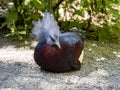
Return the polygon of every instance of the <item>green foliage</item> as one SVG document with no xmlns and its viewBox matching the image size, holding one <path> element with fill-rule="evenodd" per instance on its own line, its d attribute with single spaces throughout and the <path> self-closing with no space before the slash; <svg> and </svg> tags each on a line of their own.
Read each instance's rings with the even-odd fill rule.
<svg viewBox="0 0 120 90">
<path fill-rule="evenodd" d="M 65 29 L 67 26 L 68 28 L 69 29 L 74 26 L 78 28 L 78 29 L 82 29 L 86 31 L 85 33 L 87 38 L 89 39 L 93 38 L 92 39 L 98 40 L 102 42 L 119 42 L 120 40 L 120 17 L 119 19 L 120 13 L 120 1 L 118 0 L 112 0 L 108 1 L 104 0 L 77 0 L 75 1 L 71 0 L 71 2 L 66 2 L 68 3 L 64 4 L 64 7 L 67 9 L 67 12 L 71 13 L 70 9 L 73 10 L 74 10 L 71 17 L 73 17 L 69 20 L 66 19 L 67 22 L 69 22 L 69 25 L 65 23 L 64 22 L 61 28 L 63 29 L 65 25 Z M 72 18 L 77 15 L 77 16 L 81 18 Z M 64 11 L 64 15 L 65 13 L 66 11 Z M 76 8 L 79 7 L 79 9 Z M 76 2 L 78 3 L 75 3 Z"/>
<path fill-rule="evenodd" d="M 102 28 L 100 29 L 98 34 L 99 40 L 100 41 L 102 41 L 107 42 L 105 41 L 110 40 L 110 34 L 109 29 L 111 28 L 107 27 Z"/>
<path fill-rule="evenodd" d="M 61 29 L 64 30 L 69 30 L 73 27 L 76 27 L 81 30 L 82 29 L 85 33 L 87 38 L 90 39 L 98 40 L 102 42 L 112 42 L 119 42 L 120 40 L 120 0 L 109 0 L 111 1 L 103 0 L 64 0 L 64 1 L 60 6 L 58 10 L 56 11 L 55 12 L 56 20 L 57 18 Z M 17 0 L 13 0 L 11 1 L 15 4 L 9 7 L 8 8 L 9 12 L 3 15 L 6 19 L 6 20 L 2 25 L 3 28 L 6 24 L 8 29 L 12 32 L 5 36 L 10 36 L 15 37 L 19 40 L 24 40 L 24 39 L 29 37 L 29 34 L 32 28 L 32 21 L 35 21 L 41 18 L 42 15 L 40 14 L 47 10 L 50 10 L 59 0 Z M 60 10 L 63 9 L 63 10 L 61 13 Z M 10 1 L 11 0 L 8 0 L 8 4 Z"/>
<path fill-rule="evenodd" d="M 40 9 L 43 9 L 44 7 L 43 3 L 41 1 L 37 0 L 26 0 L 20 3 L 21 0 L 15 1 L 17 0 L 13 0 L 14 6 L 12 6 L 8 8 L 9 10 L 9 12 L 5 14 L 2 15 L 6 18 L 6 20 L 2 25 L 3 28 L 6 24 L 7 26 L 7 28 L 11 30 L 11 33 L 7 34 L 6 37 L 11 36 L 17 38 L 19 40 L 24 40 L 24 39 L 29 37 L 29 34 L 32 27 L 32 21 L 34 20 L 38 20 L 40 17 L 39 13 L 38 13 Z"/>
</svg>

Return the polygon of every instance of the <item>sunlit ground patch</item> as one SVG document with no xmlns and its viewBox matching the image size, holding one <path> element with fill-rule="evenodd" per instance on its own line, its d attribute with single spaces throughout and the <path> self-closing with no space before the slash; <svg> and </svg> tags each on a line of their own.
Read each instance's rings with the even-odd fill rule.
<svg viewBox="0 0 120 90">
<path fill-rule="evenodd" d="M 119 57 L 120 59 L 120 52 L 114 52 L 112 53 L 116 55 L 116 57 Z"/>
</svg>

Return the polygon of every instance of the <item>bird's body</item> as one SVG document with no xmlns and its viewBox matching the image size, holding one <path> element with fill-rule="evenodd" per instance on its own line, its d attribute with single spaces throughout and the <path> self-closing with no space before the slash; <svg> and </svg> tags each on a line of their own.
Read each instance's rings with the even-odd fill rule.
<svg viewBox="0 0 120 90">
<path fill-rule="evenodd" d="M 55 72 L 64 72 L 73 70 L 77 70 L 80 69 L 81 65 L 81 61 L 80 63 L 79 58 L 80 58 L 83 51 L 84 45 L 84 41 L 81 34 L 75 33 L 76 32 L 71 32 L 59 33 L 59 29 L 57 32 L 57 30 L 55 31 L 51 29 L 50 32 L 43 33 L 45 37 L 44 39 L 40 38 L 41 40 L 37 45 L 34 52 L 34 59 L 36 63 L 44 69 L 48 71 Z M 53 26 L 56 27 L 56 24 Z M 40 37 L 39 35 L 38 37 Z"/>
</svg>

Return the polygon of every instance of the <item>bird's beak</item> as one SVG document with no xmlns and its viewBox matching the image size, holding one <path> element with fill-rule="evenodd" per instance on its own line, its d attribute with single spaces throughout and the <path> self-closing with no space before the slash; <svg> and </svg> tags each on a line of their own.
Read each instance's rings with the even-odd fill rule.
<svg viewBox="0 0 120 90">
<path fill-rule="evenodd" d="M 54 43 L 59 47 L 60 50 L 61 48 L 60 43 L 58 42 Z"/>
</svg>

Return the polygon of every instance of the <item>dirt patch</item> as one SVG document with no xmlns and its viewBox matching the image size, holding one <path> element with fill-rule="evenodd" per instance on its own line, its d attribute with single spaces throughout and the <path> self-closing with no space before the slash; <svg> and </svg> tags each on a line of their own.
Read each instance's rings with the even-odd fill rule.
<svg viewBox="0 0 120 90">
<path fill-rule="evenodd" d="M 15 42 L 13 45 L 13 42 L 6 39 L 0 38 L 1 43 L 0 46 L 0 90 L 120 90 L 120 46 L 115 44 L 101 44 L 97 42 L 90 41 L 86 41 L 85 44 L 85 53 L 83 63 L 81 69 L 78 71 L 63 73 L 52 73 L 41 70 L 40 67 L 35 64 L 33 57 L 34 48 L 36 44 L 34 41 L 32 45 L 33 49 L 31 49 L 28 47 L 24 47 L 16 48 L 15 46 Z"/>
</svg>

